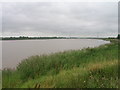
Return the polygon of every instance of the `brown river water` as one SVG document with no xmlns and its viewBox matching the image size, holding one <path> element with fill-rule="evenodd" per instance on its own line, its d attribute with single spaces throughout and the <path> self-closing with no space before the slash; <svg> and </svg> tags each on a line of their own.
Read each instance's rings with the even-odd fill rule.
<svg viewBox="0 0 120 90">
<path fill-rule="evenodd" d="M 102 40 L 94 39 L 50 39 L 48 40 L 12 40 L 0 41 L 1 43 L 2 41 L 2 69 L 5 68 L 14 68 L 23 60 L 31 56 L 37 55 L 48 54 L 57 52 L 61 52 L 69 50 L 78 50 L 89 47 L 95 47 L 105 44 L 109 43 L 111 42 Z"/>
</svg>

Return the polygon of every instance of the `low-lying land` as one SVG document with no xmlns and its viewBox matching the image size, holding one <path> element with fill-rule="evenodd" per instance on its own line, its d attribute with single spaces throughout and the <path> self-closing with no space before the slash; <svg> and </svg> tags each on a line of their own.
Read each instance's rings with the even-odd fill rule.
<svg viewBox="0 0 120 90">
<path fill-rule="evenodd" d="M 0 40 L 32 40 L 41 39 L 39 40 L 44 39 L 77 39 L 79 37 L 29 37 L 22 36 L 18 37 L 0 37 Z"/>
<path fill-rule="evenodd" d="M 118 41 L 116 38 L 115 40 L 111 40 L 111 43 L 94 48 L 89 48 L 80 50 L 76 50 L 61 52 L 49 55 L 35 56 L 33 56 L 27 59 L 22 61 L 18 66 L 16 70 L 6 69 L 8 70 L 3 70 L 3 88 L 118 88 Z"/>
</svg>

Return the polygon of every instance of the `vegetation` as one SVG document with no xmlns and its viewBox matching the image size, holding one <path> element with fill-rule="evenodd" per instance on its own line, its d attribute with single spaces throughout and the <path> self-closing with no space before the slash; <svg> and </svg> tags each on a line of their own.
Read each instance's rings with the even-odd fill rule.
<svg viewBox="0 0 120 90">
<path fill-rule="evenodd" d="M 0 38 L 0 40 L 25 40 L 38 39 L 77 39 L 77 37 L 30 37 L 20 36 L 18 37 L 4 37 Z"/>
<path fill-rule="evenodd" d="M 105 39 L 107 38 L 94 37 L 32 37 L 24 36 L 21 36 L 17 37 L 0 37 L 0 40 L 27 40 L 40 39 Z M 109 37 L 109 39 L 114 39 L 117 37 Z M 119 38 L 119 34 L 118 37 L 117 38 Z"/>
<path fill-rule="evenodd" d="M 117 38 L 120 39 L 120 35 L 119 33 Z"/>
<path fill-rule="evenodd" d="M 17 88 L 15 87 L 22 88 L 118 88 L 118 41 L 116 38 L 115 40 L 111 39 L 111 43 L 94 48 L 89 48 L 81 50 L 76 50 L 61 52 L 49 55 L 35 56 L 30 57 L 27 59 L 22 61 L 18 66 L 16 70 L 13 70 L 9 69 L 3 70 L 3 88 Z"/>
</svg>

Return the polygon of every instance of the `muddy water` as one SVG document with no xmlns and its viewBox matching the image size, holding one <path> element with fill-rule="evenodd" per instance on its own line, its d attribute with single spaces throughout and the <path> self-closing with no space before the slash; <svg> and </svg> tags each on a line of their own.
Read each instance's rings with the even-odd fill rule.
<svg viewBox="0 0 120 90">
<path fill-rule="evenodd" d="M 2 68 L 15 68 L 18 64 L 22 60 L 31 56 L 35 55 L 39 55 L 52 53 L 65 51 L 68 50 L 76 50 L 85 48 L 90 47 L 94 47 L 104 44 L 109 43 L 109 41 L 106 41 L 94 39 L 51 39 L 47 40 L 14 40 L 2 41 Z"/>
</svg>

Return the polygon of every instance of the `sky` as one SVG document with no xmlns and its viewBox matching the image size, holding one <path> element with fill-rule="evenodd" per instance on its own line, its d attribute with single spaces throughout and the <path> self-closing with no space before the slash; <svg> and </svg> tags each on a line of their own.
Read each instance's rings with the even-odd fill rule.
<svg viewBox="0 0 120 90">
<path fill-rule="evenodd" d="M 0 12 L 0 16 L 2 13 L 2 18 L 0 18 L 2 22 L 2 32 L 0 32 L 0 35 L 5 36 L 66 36 L 85 37 L 110 37 L 117 36 L 118 32 L 118 3 L 116 2 L 18 2 L 5 2 L 7 3 L 2 3 L 2 12 Z"/>
</svg>

